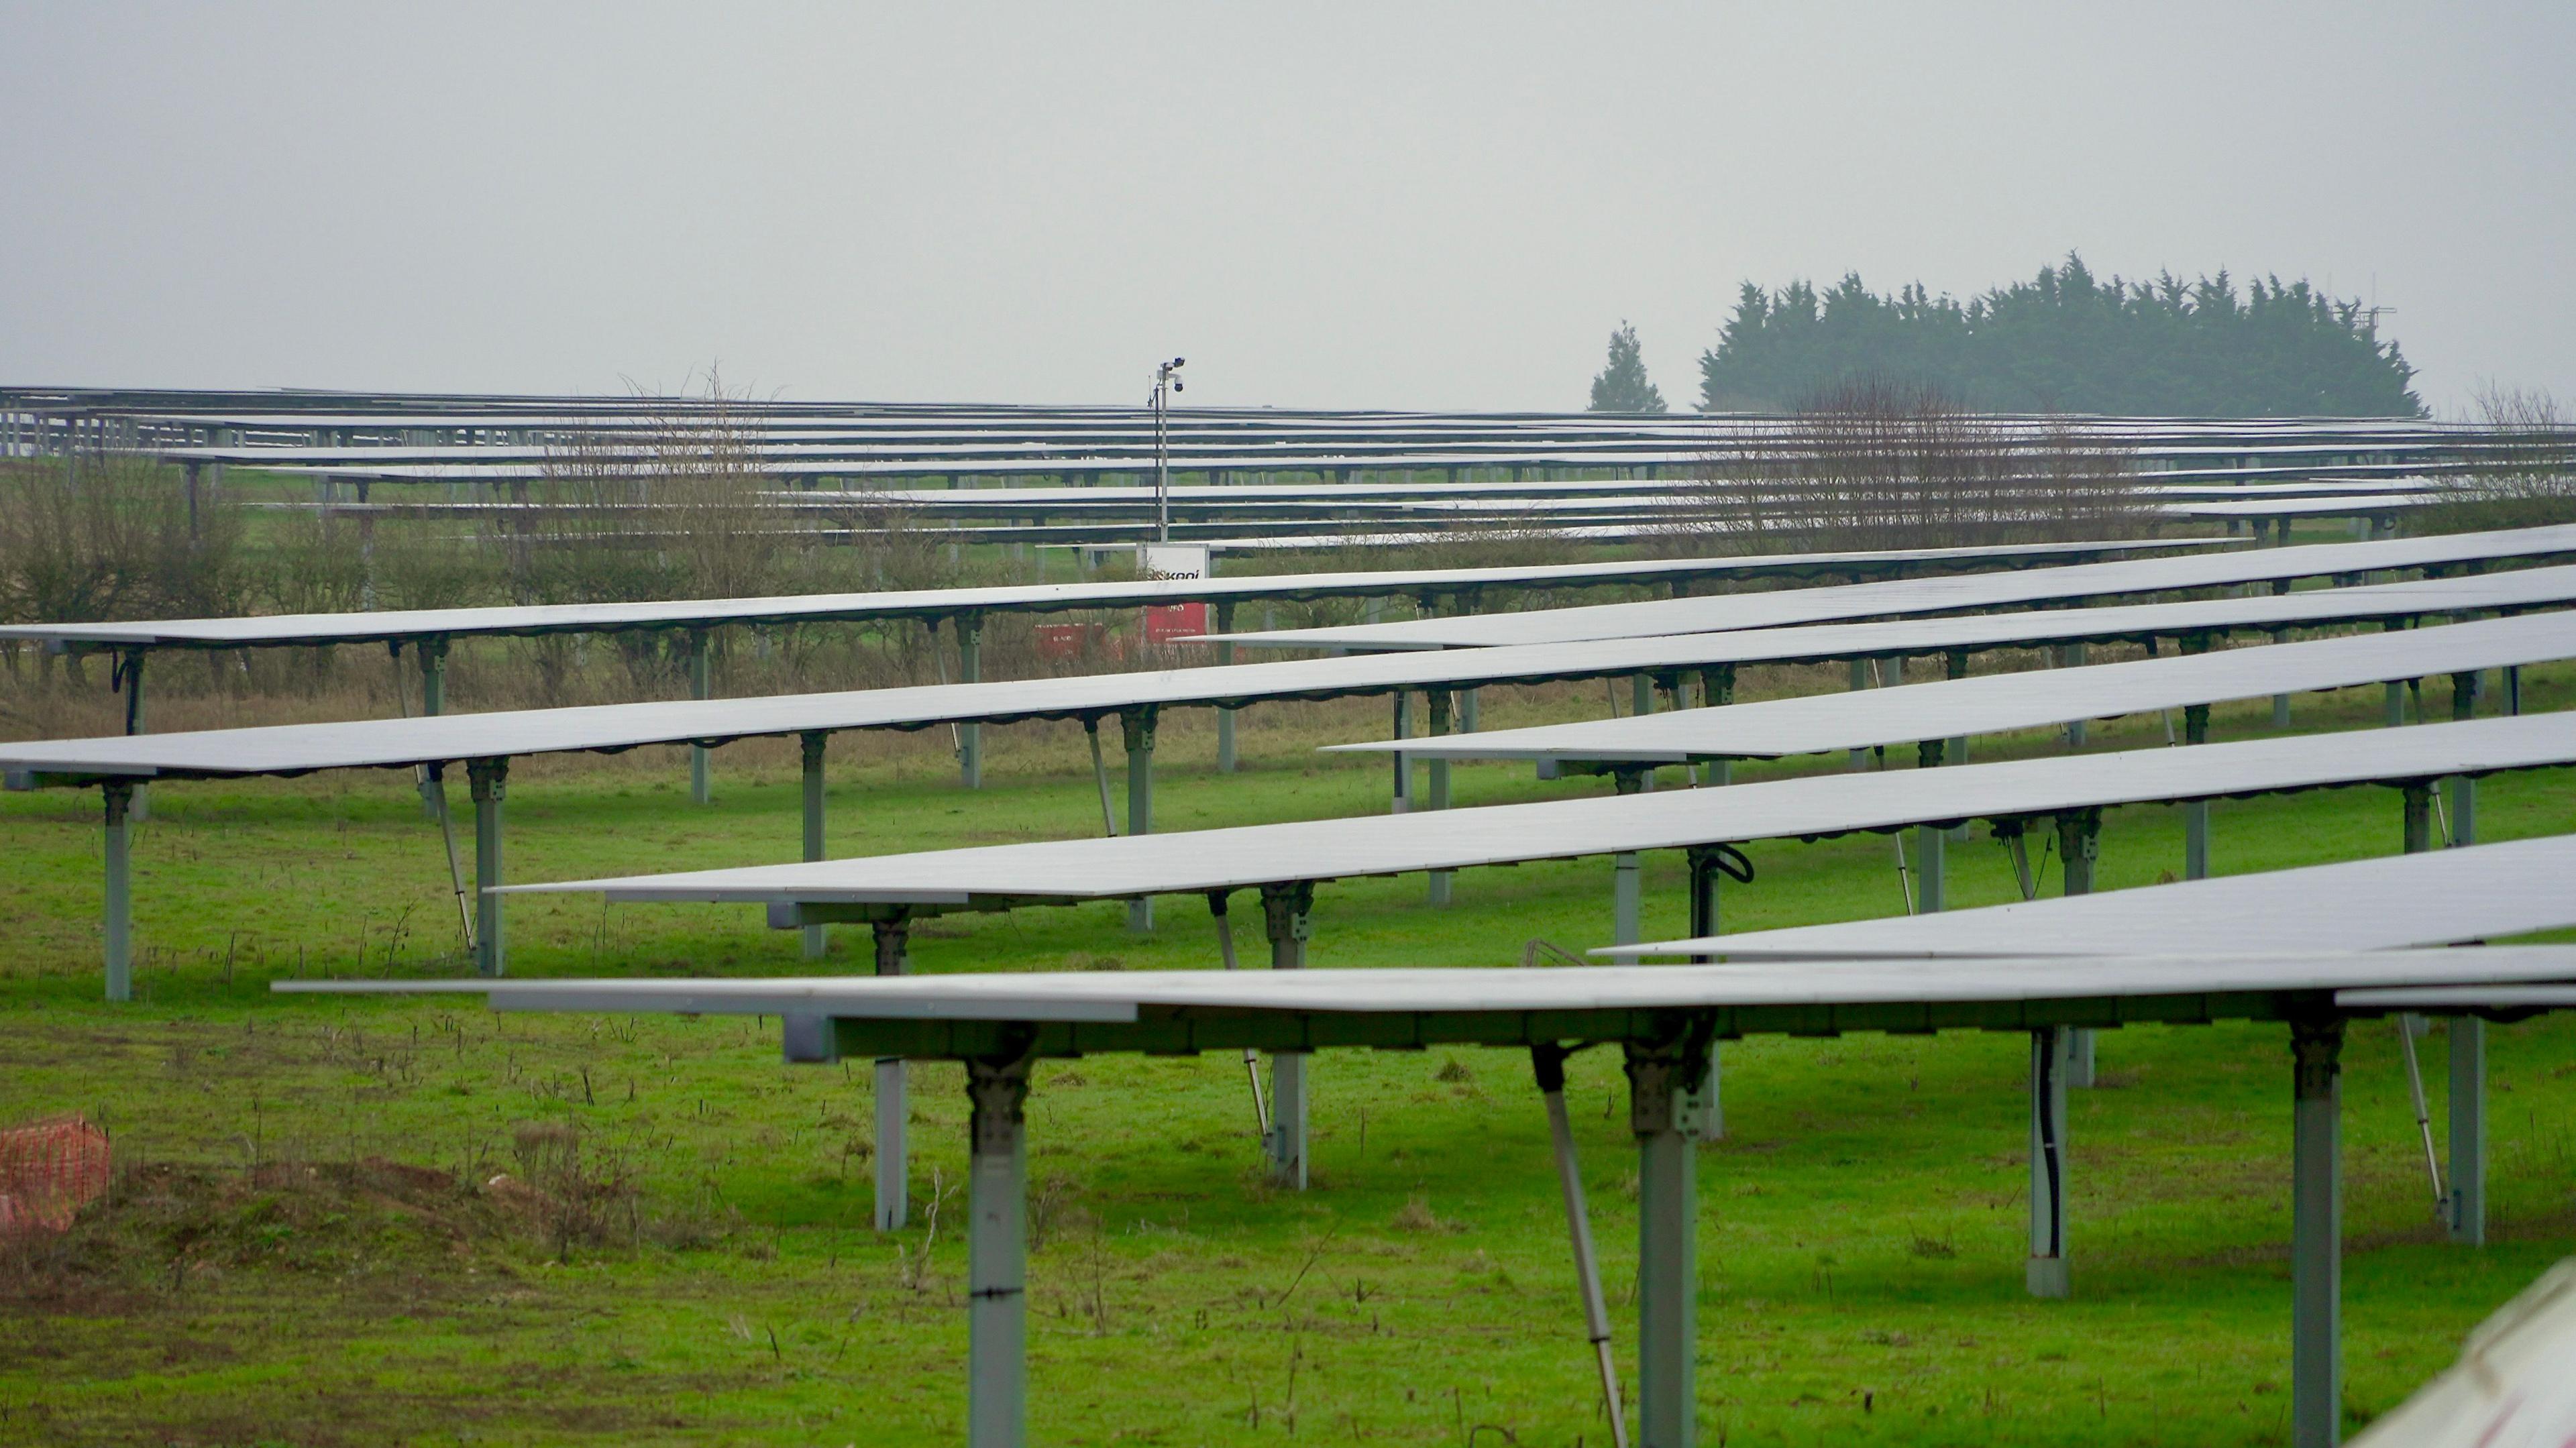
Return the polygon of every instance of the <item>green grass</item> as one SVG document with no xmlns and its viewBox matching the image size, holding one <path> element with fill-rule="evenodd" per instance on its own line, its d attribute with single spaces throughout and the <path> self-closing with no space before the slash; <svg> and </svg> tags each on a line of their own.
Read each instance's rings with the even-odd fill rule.
<svg viewBox="0 0 2576 1448">
<path fill-rule="evenodd" d="M 60 1242 L 16 1248 L 0 1277 L 0 1440 L 31 1443 L 914 1442 L 962 1432 L 962 1074 L 949 1064 L 914 1067 L 914 1200 L 947 1196 L 940 1231 L 868 1232 L 868 1071 L 780 1065 L 774 1026 L 752 1021 L 501 1017 L 451 1002 L 271 998 L 281 974 L 461 974 L 439 847 L 400 775 L 158 788 L 137 849 L 138 1004 L 97 1003 L 95 797 L 62 793 L 0 800 L 12 867 L 0 884 L 0 1121 L 80 1108 L 114 1130 L 125 1174 L 115 1197 Z M 1701 1410 L 1709 1443 L 2268 1443 L 2286 1439 L 2288 1044 L 2277 1026 L 2107 1032 L 2104 1083 L 2072 1108 L 2074 1300 L 2022 1296 L 2026 1044 L 2007 1034 L 1747 1041 L 1727 1048 L 1728 1133 L 1702 1160 Z M 1310 1193 L 1264 1187 L 1237 1061 L 1094 1058 L 1042 1067 L 1032 1099 L 1032 1421 L 1038 1442 L 1603 1443 L 1539 1110 L 1522 1056 L 1460 1051 L 1320 1058 Z M 2347 1055 L 2346 1353 L 2351 1416 L 2381 1412 L 2452 1358 L 2460 1335 L 2570 1246 L 2576 1029 L 2548 1019 L 2493 1031 L 2493 1245 L 2461 1251 L 2433 1231 L 2394 1036 L 2362 1026 Z M 675 754 L 533 768 L 512 779 L 511 875 L 526 879 L 781 860 L 795 849 L 795 787 L 782 761 L 720 757 L 718 801 L 690 807 Z M 1322 887 L 1315 964 L 1504 964 L 1533 936 L 1576 948 L 1608 937 L 1607 864 L 1596 860 L 1462 874 L 1452 908 L 1428 908 L 1419 876 Z M 849 854 L 1093 832 L 1098 801 L 1066 738 L 992 730 L 986 796 L 961 795 L 935 750 L 873 754 L 834 773 L 834 849 Z M 511 909 L 515 974 L 802 972 L 795 939 L 742 910 L 526 898 Z M 1167 899 L 1154 936 L 1129 936 L 1117 904 L 938 919 L 916 929 L 917 970 L 1209 967 L 1217 954 L 1202 905 Z M 1383 810 L 1383 768 L 1316 758 L 1304 729 L 1254 725 L 1248 773 L 1208 772 L 1203 736 L 1168 730 L 1160 824 L 1168 829 Z M 2395 794 L 2371 788 L 2218 805 L 2215 860 L 2223 873 L 2388 853 L 2399 845 Z M 1887 839 L 1755 844 L 1760 880 L 1727 894 L 1729 930 L 1888 914 L 1901 907 Z M 1570 1090 L 1625 1361 L 1636 1210 L 1614 1060 L 1577 1057 Z M 2130 808 L 2106 821 L 2100 888 L 2148 884 L 2180 868 L 2179 812 Z M 2569 781 L 2551 771 L 2488 781 L 2479 823 L 2495 841 L 2570 829 Z M 2011 898 L 2009 867 L 1983 837 L 1950 850 L 1954 906 Z M 1462 804 L 1563 796 L 1515 765 L 1459 769 Z M 1683 929 L 1680 861 L 1649 859 L 1649 934 Z M 2376 690 L 2301 705 L 2302 728 L 2375 720 Z M 1344 738 L 1369 729 L 1383 703 L 1297 718 Z M 2096 748 L 2159 742 L 2151 719 L 2095 726 Z M 865 933 L 838 931 L 831 969 L 863 968 Z M 2534 677 L 2532 708 L 2562 706 L 2570 678 Z M 2260 734 L 2258 710 L 2224 710 L 2219 736 Z M 2048 748 L 2030 738 L 1978 743 L 1979 758 Z M 2441 1037 L 2424 1061 L 2440 1121 Z"/>
</svg>

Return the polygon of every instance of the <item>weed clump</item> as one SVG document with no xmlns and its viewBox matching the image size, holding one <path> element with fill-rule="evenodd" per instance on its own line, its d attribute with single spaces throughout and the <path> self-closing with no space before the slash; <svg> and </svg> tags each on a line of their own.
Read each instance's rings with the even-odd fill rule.
<svg viewBox="0 0 2576 1448">
<path fill-rule="evenodd" d="M 1416 1233 L 1453 1233 L 1464 1229 L 1459 1224 L 1439 1217 L 1430 1206 L 1426 1195 L 1415 1194 L 1393 1215 L 1392 1224 L 1397 1230 Z"/>
</svg>

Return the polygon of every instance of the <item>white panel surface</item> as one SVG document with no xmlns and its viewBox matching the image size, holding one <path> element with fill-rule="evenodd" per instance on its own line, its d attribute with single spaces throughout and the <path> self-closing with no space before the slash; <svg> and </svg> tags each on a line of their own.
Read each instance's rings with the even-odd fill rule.
<svg viewBox="0 0 2576 1448">
<path fill-rule="evenodd" d="M 1565 1011 L 1739 1006 L 1995 1002 L 2576 980 L 2576 947 L 2513 947 L 2478 951 L 2407 951 L 2265 955 L 2240 952 L 2054 960 L 1947 961 L 1930 964 L 1807 962 L 1768 966 L 1614 966 L 1550 969 L 1471 967 L 1358 970 L 998 973 L 745 979 L 353 981 L 279 981 L 271 989 L 284 994 L 480 994 L 502 1009 L 733 1014 L 817 1014 L 847 1019 L 1028 1021 L 1136 1019 L 1148 1011 L 1198 1010 L 1319 1014 L 1445 1011 Z"/>
<path fill-rule="evenodd" d="M 1981 908 L 1601 948 L 1591 953 L 1614 958 L 1715 955 L 1731 960 L 2117 955 L 2148 947 L 2167 952 L 2226 950 L 2296 953 L 2305 950 L 2370 950 L 2455 944 L 2576 926 L 2576 834 L 2071 896 L 2056 896 Z"/>
<path fill-rule="evenodd" d="M 1327 746 L 1330 751 L 1400 752 L 1417 757 L 1640 761 L 1770 757 L 1961 737 L 2230 700 L 2437 676 L 2576 657 L 2576 614 L 2563 611 L 2070 668 L 2036 670 L 1421 740 Z"/>
<path fill-rule="evenodd" d="M 1739 663 L 1805 661 L 2380 618 L 2576 602 L 2576 566 L 2364 588 L 2092 610 L 2061 610 L 1494 649 L 1407 652 L 1178 670 L 717 700 L 655 702 L 0 744 L 0 770 L 25 775 L 212 776 L 402 767 L 470 758 L 633 747 L 803 732 L 1104 715 L 1125 707 L 1242 706 L 1267 700 L 1325 698 L 1406 688 L 1457 688 Z M 2576 618 L 2535 614 L 2508 626 L 2497 622 L 2277 647 L 2293 651 L 2339 645 L 2306 667 L 2315 680 L 2370 681 L 2448 648 L 2483 649 L 2490 664 L 2560 658 L 2562 633 Z M 1835 695 L 1646 717 L 1637 729 L 1796 704 L 1784 713 L 1762 714 L 1765 748 L 1816 749 L 1911 740 L 1920 726 L 1906 690 Z M 2169 703 L 2209 687 L 2206 672 L 2156 673 L 2178 659 L 2148 665 L 2106 665 L 2072 674 L 1991 676 L 1921 689 L 1994 686 L 1960 709 L 1987 720 L 2052 722 L 2068 707 L 2116 713 L 2079 684 L 2102 673 Z M 1611 731 L 1611 749 L 1646 749 L 1653 741 L 1615 731 L 1630 721 L 1605 722 L 1407 742 L 1411 754 L 1507 755 L 1534 735 L 1571 758 L 1597 728 Z M 2241 653 L 2209 656 L 2224 680 L 2261 670 Z"/>
<path fill-rule="evenodd" d="M 2210 539 L 1735 556 L 1497 567 L 1268 575 L 1202 580 L 1072 583 L 634 603 L 546 605 L 99 623 L 0 626 L 0 636 L 88 644 L 217 647 L 296 644 L 885 618 L 943 617 L 974 611 L 1051 611 L 1122 608 L 1193 600 L 1230 601 L 1446 591 L 1483 587 L 1536 587 L 1591 582 L 1756 576 L 1781 572 L 2094 556 L 2111 551 L 2160 551 L 2207 548 Z"/>
<path fill-rule="evenodd" d="M 1238 643 L 1303 648 L 1388 649 L 1510 645 L 1761 627 L 1983 608 L 2134 593 L 2220 587 L 2284 579 L 2576 553 L 2576 524 L 2364 542 L 2303 545 L 2181 557 L 2123 560 L 2028 572 L 1895 580 L 1838 587 L 1724 595 L 1314 629 L 1244 632 L 1230 636 Z"/>
<path fill-rule="evenodd" d="M 2561 713 L 2333 734 L 1876 773 L 1838 774 L 1720 787 L 1125 837 L 1056 841 L 512 887 L 520 892 L 595 892 L 626 900 L 954 904 L 1082 900 L 1239 889 L 1263 884 L 1457 869 L 1709 844 L 1888 830 L 1916 824 L 2037 816 L 2075 808 L 2220 797 L 2576 764 L 2576 714 Z"/>
</svg>

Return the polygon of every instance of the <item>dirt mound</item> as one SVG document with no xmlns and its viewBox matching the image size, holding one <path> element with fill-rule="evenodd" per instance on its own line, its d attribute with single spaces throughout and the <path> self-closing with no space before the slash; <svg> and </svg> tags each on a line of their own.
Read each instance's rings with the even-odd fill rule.
<svg viewBox="0 0 2576 1448">
<path fill-rule="evenodd" d="M 141 1291 L 175 1292 L 210 1273 L 257 1270 L 326 1274 L 361 1274 L 469 1256 L 524 1234 L 513 1215 L 446 1171 L 373 1158 L 355 1163 L 272 1164 L 241 1171 L 160 1162 L 119 1171 L 105 1194 L 85 1209 L 58 1235 L 21 1238 L 0 1251 L 0 1293 L 24 1299 Z"/>
</svg>

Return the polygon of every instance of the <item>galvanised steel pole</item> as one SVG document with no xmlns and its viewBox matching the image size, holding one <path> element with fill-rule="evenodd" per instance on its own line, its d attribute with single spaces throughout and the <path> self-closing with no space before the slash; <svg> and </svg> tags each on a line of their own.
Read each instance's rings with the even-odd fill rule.
<svg viewBox="0 0 2576 1448">
<path fill-rule="evenodd" d="M 1158 710 L 1149 704 L 1120 711 L 1127 762 L 1128 835 L 1141 836 L 1153 833 L 1152 771 Z M 1128 923 L 1130 931 L 1147 932 L 1153 928 L 1153 899 L 1149 896 L 1139 896 L 1129 902 Z"/>
<path fill-rule="evenodd" d="M 1692 1448 L 1696 1440 L 1696 1223 L 1697 1099 L 1691 1088 L 1706 1074 L 1705 1050 L 1691 1035 L 1669 1045 L 1627 1044 L 1625 1065 L 1631 1088 L 1631 1126 L 1639 1151 L 1638 1363 L 1637 1384 L 1638 1442 L 1645 1448 Z"/>
<path fill-rule="evenodd" d="M 2071 1273 L 2067 1249 L 2066 1206 L 2069 1199 L 2066 1149 L 2067 1069 L 2071 1062 L 2071 1030 L 2053 1026 L 2031 1031 L 2030 1040 L 2029 1256 L 2026 1260 L 2026 1291 L 2035 1298 L 2065 1298 L 2071 1293 Z"/>
<path fill-rule="evenodd" d="M 2340 1438 L 2342 1367 L 2340 1356 L 2340 1056 L 2345 1024 L 2339 1017 L 2291 1023 L 2295 1066 L 2292 1255 L 2293 1290 L 2291 1436 L 2292 1448 L 2333 1448 Z"/>
<path fill-rule="evenodd" d="M 1272 1051 L 1271 1136 L 1266 1144 L 1272 1178 L 1278 1186 L 1303 1191 L 1308 1181 L 1308 1056 L 1301 1051 Z M 1311 930 L 1312 882 L 1289 882 L 1260 888 L 1273 970 L 1303 969 Z"/>
<path fill-rule="evenodd" d="M 692 700 L 705 700 L 711 696 L 709 641 L 706 631 L 698 630 L 689 634 L 688 674 Z M 705 745 L 691 744 L 689 754 L 692 803 L 703 805 L 711 800 L 710 769 L 710 752 Z"/>
<path fill-rule="evenodd" d="M 478 975 L 497 978 L 506 972 L 502 898 L 493 891 L 504 882 L 503 843 L 503 810 L 509 761 L 506 757 L 468 761 L 469 790 L 475 813 L 476 875 L 476 915 L 475 950 Z"/>
<path fill-rule="evenodd" d="M 907 1064 L 901 1057 L 877 1058 L 873 1068 L 875 1135 L 873 1226 L 880 1232 L 899 1230 L 908 1220 Z M 909 921 L 902 919 L 876 921 L 873 925 L 875 973 L 881 977 L 907 974 Z"/>
<path fill-rule="evenodd" d="M 800 735 L 801 800 L 802 808 L 802 860 L 817 863 L 825 858 L 825 827 L 826 819 L 824 767 L 828 735 L 820 731 L 809 731 Z M 806 925 L 801 933 L 804 959 L 823 959 L 828 946 L 823 925 Z"/>
<path fill-rule="evenodd" d="M 1026 1442 L 1026 1104 L 1030 1064 L 1025 1058 L 1008 1062 L 967 1061 L 970 1103 L 969 1228 L 969 1375 L 968 1442 L 971 1448 L 1019 1448 Z"/>
<path fill-rule="evenodd" d="M 103 786 L 104 812 L 104 953 L 106 999 L 118 1002 L 131 1000 L 130 811 L 134 787 L 131 783 L 112 781 Z"/>
</svg>

